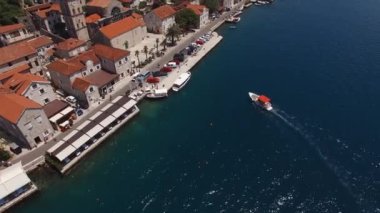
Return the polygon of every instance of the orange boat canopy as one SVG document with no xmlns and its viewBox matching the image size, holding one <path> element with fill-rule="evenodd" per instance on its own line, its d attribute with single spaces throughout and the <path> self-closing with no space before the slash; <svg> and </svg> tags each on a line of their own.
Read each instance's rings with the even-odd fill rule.
<svg viewBox="0 0 380 213">
<path fill-rule="evenodd" d="M 260 102 L 265 103 L 269 103 L 270 102 L 270 98 L 266 97 L 268 96 L 260 95 L 258 99 Z"/>
</svg>

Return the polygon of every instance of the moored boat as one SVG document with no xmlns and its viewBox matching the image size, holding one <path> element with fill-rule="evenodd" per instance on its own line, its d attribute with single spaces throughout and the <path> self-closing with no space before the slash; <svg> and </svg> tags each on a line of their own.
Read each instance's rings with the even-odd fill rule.
<svg viewBox="0 0 380 213">
<path fill-rule="evenodd" d="M 227 19 L 226 20 L 227 23 L 237 23 L 242 19 L 240 17 L 236 17 L 232 16 Z"/>
<path fill-rule="evenodd" d="M 251 100 L 257 104 L 259 106 L 263 108 L 268 111 L 271 111 L 273 108 L 270 102 L 270 98 L 264 95 L 258 95 L 254 93 L 250 92 L 248 94 Z"/>
<path fill-rule="evenodd" d="M 251 6 L 252 6 L 253 3 L 247 3 L 249 4 L 245 4 L 244 7 L 247 8 Z"/>
<path fill-rule="evenodd" d="M 151 93 L 147 94 L 147 96 L 145 97 L 152 99 L 157 99 L 164 98 L 168 96 L 168 92 L 167 89 L 155 89 L 157 90 L 153 90 Z"/>
<path fill-rule="evenodd" d="M 176 79 L 172 88 L 174 92 L 175 91 L 178 92 L 180 90 L 185 86 L 190 79 L 191 75 L 191 73 L 189 72 L 185 72 L 180 75 L 178 79 Z"/>
</svg>

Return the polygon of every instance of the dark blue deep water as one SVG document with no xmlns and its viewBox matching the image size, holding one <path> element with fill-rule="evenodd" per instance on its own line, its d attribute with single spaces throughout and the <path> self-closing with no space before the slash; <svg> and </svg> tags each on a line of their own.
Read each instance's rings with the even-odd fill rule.
<svg viewBox="0 0 380 213">
<path fill-rule="evenodd" d="M 234 30 L 225 25 L 218 30 L 225 38 L 193 71 L 192 81 L 179 93 L 172 94 L 168 100 L 156 102 L 145 102 L 140 105 L 141 113 L 78 166 L 64 179 L 53 172 L 42 172 L 36 175 L 41 192 L 11 211 L 20 212 L 225 212 L 380 212 L 380 62 L 380 0 L 359 1 L 355 0 L 278 0 L 272 5 L 264 7 L 251 7 L 242 16 L 242 20 Z M 247 95 L 248 90 L 270 95 L 275 106 L 275 113 L 264 112 L 251 104 Z"/>
</svg>

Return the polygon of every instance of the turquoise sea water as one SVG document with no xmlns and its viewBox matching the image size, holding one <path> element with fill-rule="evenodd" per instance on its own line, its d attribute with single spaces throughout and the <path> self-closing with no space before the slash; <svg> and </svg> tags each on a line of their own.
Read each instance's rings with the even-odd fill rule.
<svg viewBox="0 0 380 213">
<path fill-rule="evenodd" d="M 360 1 L 292 0 L 278 0 L 272 5 L 264 7 L 251 7 L 242 16 L 242 20 L 234 30 L 225 25 L 218 30 L 225 38 L 207 57 L 194 68 L 191 82 L 179 93 L 172 94 L 166 101 L 146 102 L 140 105 L 141 113 L 73 170 L 68 176 L 62 178 L 54 172 L 42 171 L 36 174 L 41 192 L 12 210 L 18 212 L 285 212 L 380 212 L 380 131 L 378 107 L 380 103 L 380 2 L 376 0 Z M 249 102 L 247 91 L 255 91 L 266 94 L 272 98 L 275 109 L 274 113 L 263 112 Z"/>
</svg>

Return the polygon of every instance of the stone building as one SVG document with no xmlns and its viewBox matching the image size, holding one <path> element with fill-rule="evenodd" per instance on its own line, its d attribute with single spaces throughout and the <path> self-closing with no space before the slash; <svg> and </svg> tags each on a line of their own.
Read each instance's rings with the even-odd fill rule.
<svg viewBox="0 0 380 213">
<path fill-rule="evenodd" d="M 175 24 L 175 16 L 176 12 L 172 7 L 168 5 L 164 5 L 157 8 L 153 10 L 144 16 L 144 21 L 147 27 L 147 30 L 150 32 L 163 34 L 167 34 L 168 29 Z"/>
<path fill-rule="evenodd" d="M 61 10 L 66 24 L 66 27 L 70 36 L 87 42 L 89 40 L 89 36 L 86 24 L 85 19 L 83 8 L 85 5 L 85 0 L 62 0 L 64 1 L 60 1 Z"/>
</svg>

